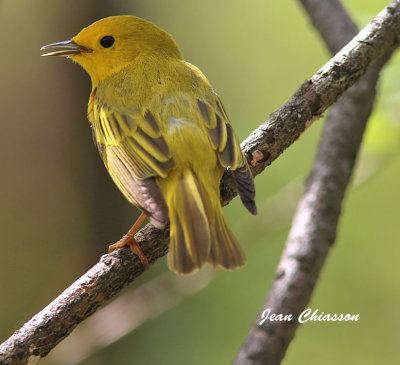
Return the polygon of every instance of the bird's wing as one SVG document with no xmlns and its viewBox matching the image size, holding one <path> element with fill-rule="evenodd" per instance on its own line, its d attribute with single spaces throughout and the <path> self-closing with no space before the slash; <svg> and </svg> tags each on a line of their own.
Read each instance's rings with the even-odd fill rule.
<svg viewBox="0 0 400 365">
<path fill-rule="evenodd" d="M 217 95 L 214 95 L 214 98 L 197 99 L 197 104 L 203 120 L 207 127 L 210 140 L 213 147 L 217 152 L 221 165 L 226 168 L 229 167 L 232 171 L 237 184 L 239 194 L 244 205 L 252 214 L 256 214 L 256 206 L 254 201 L 255 195 L 255 190 L 253 178 L 250 170 L 234 131 L 221 101 Z"/>
<path fill-rule="evenodd" d="M 236 136 L 220 99 L 215 95 L 215 99 L 209 102 L 205 100 L 197 99 L 198 106 L 203 120 L 207 126 L 211 143 L 214 149 L 218 152 L 219 159 L 223 167 L 230 167 L 233 171 L 244 164 L 244 157 Z"/>
<path fill-rule="evenodd" d="M 140 110 L 132 111 L 126 110 L 118 111 L 103 104 L 98 104 L 94 109 L 93 122 L 92 126 L 95 140 L 107 168 L 113 180 L 129 201 L 137 205 L 148 214 L 155 226 L 162 227 L 168 220 L 168 209 L 156 180 L 155 176 L 166 177 L 168 173 L 175 165 L 169 148 L 160 130 L 161 124 L 149 110 Z"/>
</svg>

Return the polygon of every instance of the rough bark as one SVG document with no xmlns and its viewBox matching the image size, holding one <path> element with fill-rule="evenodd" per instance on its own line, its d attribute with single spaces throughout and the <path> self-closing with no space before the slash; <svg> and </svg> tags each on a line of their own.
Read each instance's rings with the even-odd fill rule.
<svg viewBox="0 0 400 365">
<path fill-rule="evenodd" d="M 270 164 L 288 147 L 292 144 L 311 123 L 320 117 L 325 110 L 329 107 L 371 67 L 378 59 L 398 45 L 400 32 L 399 17 L 400 19 L 399 0 L 394 0 L 384 9 L 355 37 L 333 57 L 310 79 L 301 84 L 287 103 L 270 115 L 268 119 L 255 130 L 249 136 L 241 145 L 248 159 L 252 164 L 252 171 L 255 176 L 263 171 Z M 221 185 L 222 202 L 225 206 L 235 194 L 235 185 L 229 170 L 225 175 Z M 336 33 L 336 29 L 331 32 Z"/>
<path fill-rule="evenodd" d="M 386 8 L 353 40 L 314 75 L 312 79 L 304 82 L 286 104 L 273 114 L 243 142 L 242 147 L 252 165 L 253 174 L 257 175 L 295 141 L 314 119 L 318 117 L 337 100 L 340 95 L 357 81 L 381 56 L 388 53 L 397 45 L 400 32 L 400 0 L 395 0 Z M 50 304 L 28 322 L 0 346 L 0 364 L 18 364 L 33 363 L 43 357 L 64 338 L 84 319 L 94 312 L 97 308 L 131 282 L 145 270 L 138 258 L 125 248 L 103 256 L 100 262 L 79 279 Z M 148 225 L 138 233 L 138 240 L 151 263 L 166 254 L 168 249 L 168 230 L 162 231 Z M 236 194 L 236 187 L 228 171 L 221 185 L 223 203 L 227 204 Z"/>
<path fill-rule="evenodd" d="M 254 323 L 233 364 L 238 365 L 280 364 L 299 324 L 297 319 L 309 302 L 328 252 L 335 240 L 338 222 L 345 193 L 361 142 L 364 130 L 372 109 L 376 93 L 376 86 L 381 68 L 390 56 L 381 60 L 332 107 L 326 121 L 314 163 L 306 184 L 305 192 L 297 208 L 292 227 L 271 288 L 265 301 Z M 358 30 L 338 0 L 321 1 L 315 0 L 301 0 L 315 27 L 319 30 L 329 49 L 333 52 L 355 34 Z M 266 308 L 272 313 L 292 314 L 293 318 L 291 322 L 266 321 L 260 326 L 261 314 Z M 341 41 L 335 32 L 337 28 L 348 31 L 340 33 Z"/>
</svg>

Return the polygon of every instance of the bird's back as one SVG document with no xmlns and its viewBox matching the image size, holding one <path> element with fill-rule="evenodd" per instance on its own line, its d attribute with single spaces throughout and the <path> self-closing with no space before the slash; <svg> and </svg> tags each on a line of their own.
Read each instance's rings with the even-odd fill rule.
<svg viewBox="0 0 400 365">
<path fill-rule="evenodd" d="M 252 177 L 236 137 L 220 100 L 205 77 L 195 66 L 178 59 L 169 59 L 158 62 L 148 57 L 124 69 L 112 77 L 104 80 L 93 93 L 90 118 L 97 143 L 107 168 L 115 182 L 128 199 L 145 211 L 155 225 L 161 227 L 169 220 L 171 224 L 169 266 L 177 272 L 190 272 L 208 262 L 228 268 L 232 268 L 243 265 L 245 261 L 244 253 L 227 226 L 223 216 L 220 204 L 219 185 L 224 169 L 228 167 L 237 172 L 239 192 L 244 203 L 250 210 L 254 208 L 254 187 Z"/>
<path fill-rule="evenodd" d="M 230 269 L 243 265 L 245 261 L 245 255 L 225 222 L 220 203 L 219 184 L 224 169 L 229 167 L 232 171 L 243 203 L 250 212 L 256 213 L 254 184 L 250 170 L 221 101 L 201 72 L 195 67 L 184 61 L 176 43 L 169 34 L 148 21 L 132 16 L 116 16 L 100 20 L 85 28 L 69 41 L 48 45 L 46 49 L 58 47 L 63 48 L 45 55 L 68 56 L 85 68 L 92 80 L 92 91 L 89 102 L 88 114 L 92 127 L 94 139 L 106 166 L 113 180 L 129 201 L 140 207 L 156 227 L 162 228 L 170 221 L 170 252 L 168 260 L 171 269 L 181 273 L 187 273 L 199 268 L 206 262 Z"/>
</svg>

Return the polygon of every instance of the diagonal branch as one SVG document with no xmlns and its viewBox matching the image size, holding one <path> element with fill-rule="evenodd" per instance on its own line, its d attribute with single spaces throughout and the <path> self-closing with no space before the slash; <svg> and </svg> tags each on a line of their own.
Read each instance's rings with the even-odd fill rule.
<svg viewBox="0 0 400 365">
<path fill-rule="evenodd" d="M 391 55 L 387 54 L 331 108 L 322 135 L 314 163 L 306 184 L 306 190 L 298 205 L 291 230 L 270 291 L 251 329 L 234 362 L 235 365 L 280 364 L 299 324 L 298 317 L 304 310 L 310 299 L 326 257 L 336 237 L 336 232 L 342 203 L 362 139 L 363 133 L 374 103 L 379 72 Z M 333 52 L 356 33 L 357 28 L 338 0 L 323 1 L 313 0 L 300 0 L 315 26 L 320 32 L 329 49 Z M 262 312 L 267 309 L 272 313 L 292 314 L 293 318 L 291 322 L 284 322 L 264 320 L 261 325 Z M 346 29 L 339 38 L 336 29 Z"/>
<path fill-rule="evenodd" d="M 261 172 L 301 135 L 304 130 L 331 105 L 335 102 L 342 93 L 351 86 L 382 56 L 390 52 L 399 43 L 400 25 L 400 0 L 394 0 L 354 39 L 341 51 L 321 68 L 311 79 L 302 84 L 288 102 L 272 115 L 242 143 L 242 147 L 252 165 L 254 176 Z M 83 320 L 92 314 L 106 301 L 113 297 L 123 288 L 144 272 L 145 268 L 129 249 L 121 249 L 102 257 L 100 262 L 74 283 L 51 303 L 22 327 L 0 346 L 0 362 L 5 365 L 31 363 L 45 356 Z M 168 230 L 162 231 L 156 229 L 150 224 L 139 232 L 137 237 L 150 263 L 165 255 L 168 249 Z M 236 195 L 236 187 L 229 172 L 224 176 L 221 186 L 222 200 L 225 205 Z"/>
<path fill-rule="evenodd" d="M 241 145 L 249 161 L 256 164 L 252 169 L 254 176 L 260 173 L 270 164 L 288 147 L 299 138 L 302 132 L 328 108 L 374 64 L 378 59 L 398 45 L 400 39 L 399 18 L 399 0 L 394 0 L 384 9 L 355 37 L 308 80 L 301 84 L 291 98 L 254 131 L 250 135 Z M 228 203 L 235 194 L 233 178 L 227 172 L 222 182 L 222 192 L 223 204 Z M 336 27 L 330 32 L 335 33 Z M 336 41 L 335 49 L 339 48 Z M 343 10 L 339 13 L 343 16 Z M 336 20 L 340 23 L 340 17 Z"/>
</svg>

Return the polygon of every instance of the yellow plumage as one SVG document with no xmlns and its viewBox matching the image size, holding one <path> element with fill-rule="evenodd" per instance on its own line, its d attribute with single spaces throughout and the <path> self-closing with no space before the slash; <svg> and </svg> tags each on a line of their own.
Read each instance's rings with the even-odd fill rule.
<svg viewBox="0 0 400 365">
<path fill-rule="evenodd" d="M 147 214 L 154 225 L 162 229 L 170 220 L 170 251 L 168 259 L 169 266 L 176 272 L 187 273 L 199 268 L 206 262 L 232 269 L 245 264 L 245 255 L 227 226 L 220 206 L 219 185 L 224 169 L 230 167 L 236 179 L 239 193 L 246 207 L 255 215 L 254 190 L 253 179 L 236 137 L 220 100 L 203 74 L 194 66 L 184 61 L 176 44 L 170 35 L 148 22 L 133 16 L 120 16 L 103 19 L 82 30 L 72 41 L 52 45 L 65 44 L 64 50 L 48 55 L 66 55 L 83 66 L 92 78 L 92 91 L 89 102 L 88 116 L 91 123 L 95 140 L 106 167 L 114 181 L 129 201 L 138 206 Z"/>
</svg>

